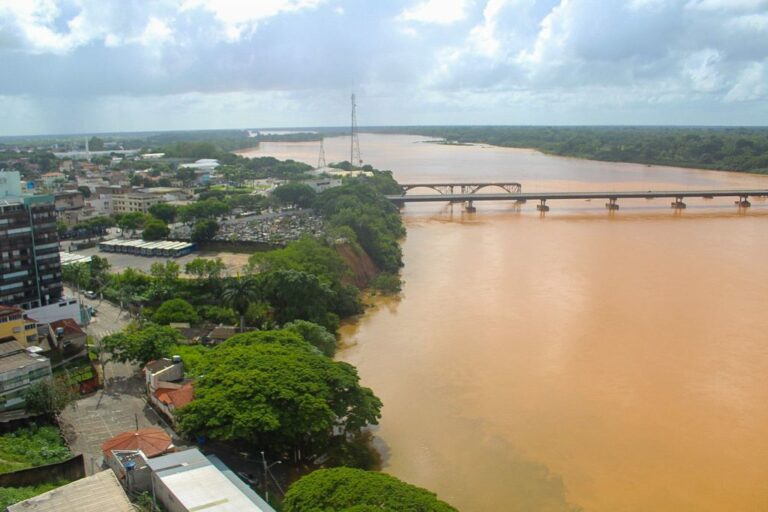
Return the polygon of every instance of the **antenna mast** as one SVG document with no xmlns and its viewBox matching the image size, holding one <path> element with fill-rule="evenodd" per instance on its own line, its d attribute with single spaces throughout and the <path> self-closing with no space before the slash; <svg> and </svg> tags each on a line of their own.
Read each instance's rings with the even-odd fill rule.
<svg viewBox="0 0 768 512">
<path fill-rule="evenodd" d="M 320 146 L 318 158 L 317 168 L 319 169 L 327 166 L 324 148 L 324 138 L 321 134 Z"/>
<path fill-rule="evenodd" d="M 351 132 L 350 163 L 354 166 L 362 165 L 362 160 L 360 150 L 358 134 L 358 129 L 356 115 L 356 108 L 355 95 L 354 92 L 351 96 Z"/>
</svg>

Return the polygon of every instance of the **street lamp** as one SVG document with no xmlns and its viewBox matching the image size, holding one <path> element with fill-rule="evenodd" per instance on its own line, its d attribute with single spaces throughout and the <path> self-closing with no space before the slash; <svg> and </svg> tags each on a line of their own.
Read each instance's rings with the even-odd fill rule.
<svg viewBox="0 0 768 512">
<path fill-rule="evenodd" d="M 268 465 L 266 460 L 264 451 L 260 451 L 263 464 L 264 479 L 264 483 L 265 501 L 269 504 L 268 491 L 268 472 L 270 468 L 276 465 L 281 463 L 282 461 L 278 460 Z"/>
</svg>

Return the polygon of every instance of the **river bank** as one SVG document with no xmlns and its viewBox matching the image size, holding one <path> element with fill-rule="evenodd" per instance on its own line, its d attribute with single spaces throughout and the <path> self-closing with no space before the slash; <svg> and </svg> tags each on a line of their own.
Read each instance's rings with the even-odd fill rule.
<svg viewBox="0 0 768 512">
<path fill-rule="evenodd" d="M 761 264 L 768 242 L 762 234 L 768 221 L 768 204 L 757 200 L 749 210 L 738 211 L 730 200 L 693 200 L 686 211 L 672 211 L 667 201 L 635 201 L 610 214 L 603 205 L 580 201 L 559 203 L 543 217 L 530 205 L 519 210 L 505 203 L 486 203 L 473 215 L 447 205 L 409 205 L 402 211 L 408 234 L 404 242 L 403 291 L 398 297 L 379 301 L 355 322 L 343 324 L 340 358 L 357 366 L 364 384 L 374 389 L 385 405 L 375 441 L 384 456 L 384 471 L 431 490 L 463 511 L 508 510 L 592 511 L 699 510 L 751 511 L 768 499 L 760 484 L 768 472 L 768 356 L 760 333 L 768 328 L 762 305 L 768 293 L 768 268 Z M 534 151 L 490 147 L 419 144 L 420 137 L 360 135 L 364 158 L 394 171 L 398 181 L 520 181 L 525 190 L 559 190 L 766 187 L 765 176 L 554 158 Z M 316 148 L 302 144 L 261 148 L 284 158 L 310 158 Z M 329 159 L 343 158 L 349 140 L 325 139 Z"/>
</svg>

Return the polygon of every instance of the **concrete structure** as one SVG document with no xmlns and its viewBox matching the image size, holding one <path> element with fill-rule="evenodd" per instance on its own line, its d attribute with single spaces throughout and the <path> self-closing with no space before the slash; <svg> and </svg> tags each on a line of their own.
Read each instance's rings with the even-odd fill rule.
<svg viewBox="0 0 768 512">
<path fill-rule="evenodd" d="M 187 512 L 204 510 L 208 512 L 274 512 L 274 510 L 215 457 L 208 458 L 195 448 L 147 460 L 147 464 L 152 472 L 152 492 L 169 512 Z"/>
<path fill-rule="evenodd" d="M 140 450 L 111 450 L 109 454 L 105 454 L 105 461 L 112 470 L 119 481 L 128 492 L 141 492 L 151 490 L 151 472 L 147 463 L 148 457 Z"/>
<path fill-rule="evenodd" d="M 56 211 L 82 209 L 85 205 L 84 197 L 81 191 L 61 191 L 54 194 L 54 204 Z"/>
<path fill-rule="evenodd" d="M 437 202 L 446 201 L 454 203 L 464 203 L 469 211 L 474 211 L 473 201 L 497 201 L 512 200 L 522 204 L 530 200 L 540 201 L 536 208 L 542 212 L 549 211 L 548 200 L 579 200 L 604 199 L 608 201 L 605 205 L 608 210 L 616 210 L 620 207 L 616 204 L 619 199 L 641 199 L 672 198 L 671 207 L 675 209 L 684 209 L 686 205 L 682 199 L 694 197 L 709 199 L 716 197 L 736 197 L 735 204 L 740 208 L 751 207 L 748 197 L 762 197 L 768 195 L 768 189 L 702 190 L 631 191 L 583 192 L 543 192 L 521 193 L 519 183 L 420 183 L 416 184 L 401 184 L 402 195 L 386 195 L 387 199 L 398 205 L 408 202 Z M 424 195 L 407 195 L 408 191 L 419 187 L 435 190 L 438 194 Z M 477 191 L 487 187 L 498 187 L 504 189 L 507 193 L 488 193 L 476 194 Z M 454 193 L 457 187 L 461 193 Z"/>
<path fill-rule="evenodd" d="M 149 208 L 153 205 L 163 202 L 162 197 L 139 192 L 134 192 L 130 193 L 112 195 L 113 207 L 114 213 L 128 213 L 135 212 L 148 213 Z"/>
<path fill-rule="evenodd" d="M 316 193 L 320 193 L 331 188 L 337 187 L 342 185 L 342 180 L 339 178 L 318 178 L 320 179 L 304 180 L 300 183 L 310 186 Z"/>
<path fill-rule="evenodd" d="M 63 289 L 59 256 L 59 242 L 52 196 L 34 196 L 22 195 L 18 172 L 1 172 L 0 177 L 0 305 L 22 306 L 25 310 L 54 303 L 60 299 Z"/>
<path fill-rule="evenodd" d="M 135 512 L 134 508 L 120 484 L 112 471 L 106 470 L 92 476 L 86 477 L 58 488 L 8 507 L 8 512 L 61 512 L 66 511 L 89 512 Z"/>
<path fill-rule="evenodd" d="M 0 411 L 22 408 L 25 403 L 25 394 L 30 385 L 52 378 L 52 373 L 50 360 L 31 351 L 26 349 L 14 340 L 0 341 Z"/>
<path fill-rule="evenodd" d="M 43 306 L 27 309 L 26 312 L 27 316 L 35 320 L 39 323 L 48 324 L 64 319 L 73 319 L 80 325 L 86 323 L 79 300 L 73 298 L 63 297 L 56 302 Z"/>
<path fill-rule="evenodd" d="M 22 346 L 25 347 L 36 344 L 38 339 L 36 322 L 27 318 L 27 313 L 20 308 L 5 306 L 0 306 L 0 339 L 12 338 Z"/>
<path fill-rule="evenodd" d="M 54 335 L 58 348 L 69 353 L 77 353 L 85 348 L 87 340 L 87 335 L 73 318 L 66 318 L 55 321 L 49 324 L 50 328 L 50 332 Z"/>
</svg>

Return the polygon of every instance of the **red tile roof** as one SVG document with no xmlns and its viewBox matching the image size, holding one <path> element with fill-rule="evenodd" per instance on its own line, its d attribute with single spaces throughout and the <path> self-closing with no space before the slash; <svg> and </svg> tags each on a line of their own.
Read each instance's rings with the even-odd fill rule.
<svg viewBox="0 0 768 512">
<path fill-rule="evenodd" d="M 155 395 L 159 400 L 167 405 L 172 405 L 177 409 L 189 404 L 194 399 L 194 389 L 192 383 L 190 382 L 177 389 L 164 388 L 160 387 L 155 391 Z"/>
<path fill-rule="evenodd" d="M 107 458 L 112 450 L 142 450 L 147 457 L 153 457 L 170 451 L 173 447 L 170 436 L 162 429 L 150 427 L 133 431 L 124 432 L 103 443 L 101 448 Z"/>
<path fill-rule="evenodd" d="M 84 335 L 86 334 L 78 324 L 72 319 L 62 319 L 51 323 L 50 326 L 54 331 L 59 328 L 63 328 L 66 335 Z"/>
<path fill-rule="evenodd" d="M 0 305 L 0 316 L 4 316 L 14 314 L 23 313 L 22 309 L 17 307 Z"/>
</svg>

